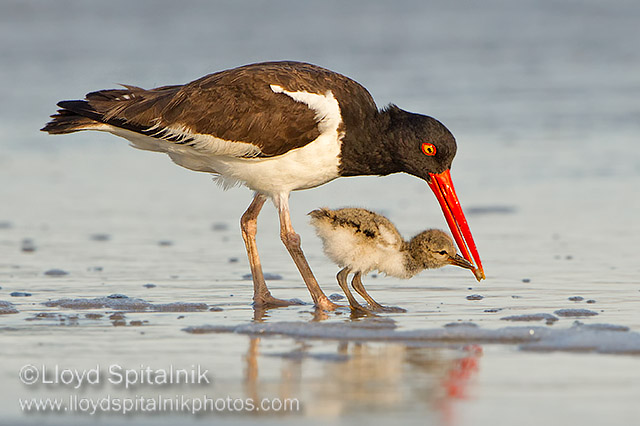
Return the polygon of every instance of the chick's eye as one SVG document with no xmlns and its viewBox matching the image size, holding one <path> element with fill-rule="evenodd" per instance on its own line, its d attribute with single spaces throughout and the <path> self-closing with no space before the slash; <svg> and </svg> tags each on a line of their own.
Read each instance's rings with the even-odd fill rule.
<svg viewBox="0 0 640 426">
<path fill-rule="evenodd" d="M 440 252 L 439 250 L 439 254 L 443 255 L 447 255 L 448 254 L 445 250 L 441 250 Z"/>
<path fill-rule="evenodd" d="M 421 146 L 422 151 L 425 155 L 430 156 L 434 156 L 436 153 L 436 146 L 431 143 L 424 142 Z"/>
</svg>

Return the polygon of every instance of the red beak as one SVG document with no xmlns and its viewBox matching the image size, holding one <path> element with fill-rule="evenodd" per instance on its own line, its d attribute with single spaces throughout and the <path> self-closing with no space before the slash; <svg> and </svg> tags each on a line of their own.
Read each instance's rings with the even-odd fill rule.
<svg viewBox="0 0 640 426">
<path fill-rule="evenodd" d="M 478 252 L 470 230 L 456 194 L 450 174 L 450 169 L 438 174 L 429 173 L 431 180 L 429 184 L 439 202 L 449 227 L 459 248 L 465 259 L 473 263 L 471 255 L 475 261 L 476 268 L 473 271 L 476 278 L 479 281 L 485 278 L 484 272 Z"/>
</svg>

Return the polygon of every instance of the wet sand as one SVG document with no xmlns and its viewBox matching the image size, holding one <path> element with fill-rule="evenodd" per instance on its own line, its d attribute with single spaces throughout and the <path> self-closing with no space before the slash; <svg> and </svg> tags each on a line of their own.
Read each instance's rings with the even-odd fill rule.
<svg viewBox="0 0 640 426">
<path fill-rule="evenodd" d="M 579 10 L 517 3 L 524 10 L 495 3 L 471 9 L 467 18 L 445 4 L 431 6 L 440 26 L 416 25 L 411 40 L 438 40 L 440 48 L 403 42 L 401 29 L 413 21 L 418 2 L 383 13 L 365 9 L 361 34 L 377 34 L 377 28 L 390 27 L 386 57 L 363 48 L 342 24 L 332 35 L 336 51 L 308 56 L 315 37 L 282 39 L 288 20 L 272 12 L 277 27 L 257 26 L 269 34 L 259 41 L 230 37 L 215 60 L 176 47 L 174 63 L 158 66 L 158 55 L 142 54 L 148 41 L 132 31 L 145 9 L 137 6 L 125 17 L 86 7 L 73 16 L 40 7 L 37 12 L 11 7 L 33 31 L 18 44 L 2 46 L 13 64 L 0 74 L 8 102 L 0 107 L 0 363 L 0 424 L 193 424 L 209 422 L 241 424 L 396 422 L 445 425 L 634 424 L 639 416 L 640 378 L 640 265 L 637 260 L 640 171 L 638 108 L 638 53 L 617 42 L 637 33 L 638 8 L 620 3 L 603 15 L 594 3 Z M 183 82 L 222 67 L 282 56 L 278 42 L 288 57 L 321 63 L 356 77 L 373 92 L 379 104 L 392 101 L 407 109 L 431 113 L 452 129 L 460 147 L 451 172 L 486 270 L 487 280 L 478 284 L 469 271 L 451 267 L 425 272 L 408 281 L 371 275 L 365 280 L 369 293 L 382 304 L 403 307 L 407 312 L 353 318 L 347 308 L 319 317 L 310 304 L 257 312 L 251 306 L 252 284 L 237 221 L 253 195 L 243 187 L 224 192 L 207 176 L 178 168 L 162 155 L 134 150 L 114 136 L 88 133 L 55 138 L 37 132 L 58 100 L 123 82 L 148 86 Z M 388 215 L 405 237 L 429 227 L 447 228 L 439 208 L 426 184 L 406 175 L 346 179 L 291 195 L 292 220 L 314 272 L 327 295 L 341 293 L 335 278 L 338 268 L 326 259 L 305 213 L 320 207 L 360 206 Z M 295 412 L 166 412 L 159 414 L 22 413 L 17 399 L 40 397 L 83 398 L 153 396 L 206 396 L 217 398 L 298 399 L 301 409 Z M 311 300 L 280 239 L 274 209 L 269 204 L 259 218 L 258 242 L 269 287 L 276 297 Z M 207 369 L 211 384 L 123 386 L 105 382 L 111 365 L 129 369 Z M 101 369 L 101 385 L 23 384 L 18 374 L 26 364 L 47 369 Z M 98 41 L 114 36 L 97 22 L 126 21 L 118 48 L 102 42 L 105 50 L 94 54 L 88 38 L 72 37 L 54 47 L 34 29 L 56 27 L 51 33 L 69 36 L 95 29 Z M 170 12 L 204 29 L 205 14 L 168 9 L 156 12 L 161 17 Z M 243 12 L 227 5 L 206 19 Z M 12 19 L 0 31 L 22 33 Z M 191 34 L 187 39 L 199 47 L 212 47 Z M 543 33 L 526 16 L 548 23 Z M 356 11 L 346 8 L 344 22 L 352 22 Z M 222 19 L 214 31 L 234 30 Z M 166 42 L 164 33 L 149 26 L 151 34 Z M 250 45 L 268 58 L 240 49 Z M 503 22 L 520 24 L 503 30 Z M 452 22 L 458 38 L 450 38 Z"/>
<path fill-rule="evenodd" d="M 460 197 L 471 209 L 502 204 L 506 198 L 514 211 L 468 214 L 486 266 L 488 279 L 479 285 L 468 272 L 454 267 L 425 272 L 408 282 L 380 276 L 366 280 L 371 293 L 384 304 L 403 307 L 408 313 L 382 314 L 375 318 L 353 318 L 346 308 L 319 318 L 310 305 L 255 312 L 250 305 L 252 289 L 236 218 L 252 195 L 245 189 L 223 192 L 205 177 L 181 171 L 160 156 L 146 156 L 97 134 L 104 146 L 55 154 L 14 153 L 6 175 L 21 176 L 20 166 L 27 157 L 43 177 L 32 182 L 23 174 L 23 189 L 34 196 L 27 208 L 20 195 L 2 209 L 11 224 L 0 231 L 3 251 L 0 306 L 3 340 L 3 386 L 0 410 L 16 420 L 39 419 L 53 424 L 87 420 L 87 416 L 41 415 L 23 416 L 16 407 L 16 397 L 67 396 L 77 391 L 59 386 L 28 387 L 15 378 L 24 364 L 82 368 L 117 365 L 125 367 L 186 368 L 196 365 L 209 369 L 214 379 L 213 387 L 162 387 L 162 394 L 198 395 L 202 393 L 240 398 L 298 398 L 303 407 L 300 413 L 258 417 L 268 422 L 311 420 L 321 417 L 339 421 L 374 416 L 378 420 L 424 416 L 439 424 L 510 424 L 530 405 L 540 408 L 535 420 L 551 422 L 561 416 L 584 422 L 613 416 L 621 425 L 637 416 L 639 335 L 640 323 L 636 307 L 640 289 L 629 266 L 634 253 L 625 249 L 605 261 L 601 253 L 633 245 L 623 219 L 588 228 L 570 216 L 539 208 L 529 196 L 508 195 L 494 201 L 468 188 L 463 175 L 458 178 Z M 301 234 L 306 252 L 326 294 L 340 293 L 334 276 L 338 269 L 326 259 L 305 215 L 322 199 L 329 206 L 358 205 L 384 210 L 407 236 L 428 224 L 442 227 L 439 211 L 423 185 L 408 176 L 381 178 L 344 179 L 312 192 L 293 194 L 294 224 Z M 276 296 L 311 300 L 279 240 L 274 209 L 266 209 L 260 223 L 259 242 L 265 270 L 272 275 L 269 285 Z M 173 414 L 162 421 L 200 422 L 215 417 L 230 422 L 255 421 L 256 413 Z M 532 192 L 550 189 L 548 205 L 559 205 L 575 187 L 574 183 L 531 182 Z M 617 194 L 604 192 L 572 200 L 572 206 L 593 212 Z M 129 395 L 120 386 L 83 389 L 81 395 Z M 387 194 L 383 203 L 366 196 L 373 187 Z M 137 422 L 152 422 L 158 419 L 143 413 L 132 417 Z M 157 387 L 136 388 L 136 394 L 158 394 Z M 34 251 L 22 250 L 23 239 L 33 240 Z M 111 413 L 102 417 L 107 424 L 123 418 Z M 93 157 L 102 159 L 99 165 L 82 164 Z M 107 171 L 115 162 L 120 166 L 118 175 Z M 594 252 L 592 240 L 599 240 L 602 251 Z M 141 179 L 150 172 L 156 180 Z M 139 194 L 172 194 L 143 197 Z"/>
</svg>

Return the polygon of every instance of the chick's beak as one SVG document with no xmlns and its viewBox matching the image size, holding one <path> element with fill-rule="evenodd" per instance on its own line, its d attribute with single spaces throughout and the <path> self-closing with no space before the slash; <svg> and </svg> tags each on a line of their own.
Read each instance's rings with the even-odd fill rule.
<svg viewBox="0 0 640 426">
<path fill-rule="evenodd" d="M 468 269 L 474 270 L 475 268 L 474 264 L 473 264 L 458 254 L 454 255 L 456 256 L 449 256 L 448 261 L 448 263 L 452 265 L 457 266 Z"/>
</svg>

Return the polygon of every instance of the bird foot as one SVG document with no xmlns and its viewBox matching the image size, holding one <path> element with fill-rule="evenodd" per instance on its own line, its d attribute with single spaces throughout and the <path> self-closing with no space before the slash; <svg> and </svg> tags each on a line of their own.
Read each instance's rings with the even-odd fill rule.
<svg viewBox="0 0 640 426">
<path fill-rule="evenodd" d="M 394 306 L 385 306 L 381 305 L 377 304 L 379 305 L 370 306 L 371 311 L 377 312 L 392 313 L 405 313 L 408 311 L 405 309 L 400 307 Z"/>
<path fill-rule="evenodd" d="M 341 307 L 342 306 L 334 303 L 326 297 L 319 299 L 315 306 L 318 309 L 326 311 L 333 311 Z"/>
<path fill-rule="evenodd" d="M 294 305 L 304 305 L 305 303 L 298 299 L 290 299 L 288 300 L 275 298 L 270 294 L 254 297 L 253 306 L 261 308 L 269 308 L 284 307 Z"/>
<path fill-rule="evenodd" d="M 352 318 L 358 318 L 367 316 L 371 316 L 378 317 L 375 313 L 361 305 L 356 305 L 358 306 L 351 306 L 351 314 Z"/>
</svg>

